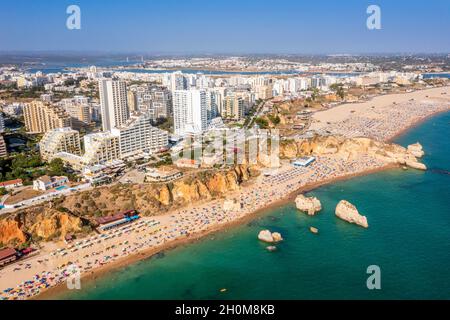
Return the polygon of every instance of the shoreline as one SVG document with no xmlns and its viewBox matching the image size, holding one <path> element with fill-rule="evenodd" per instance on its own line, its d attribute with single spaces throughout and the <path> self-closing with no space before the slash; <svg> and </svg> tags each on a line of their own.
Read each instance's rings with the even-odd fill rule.
<svg viewBox="0 0 450 320">
<path fill-rule="evenodd" d="M 89 272 L 81 277 L 81 281 L 91 282 L 104 278 L 111 271 L 115 271 L 128 266 L 151 258 L 158 253 L 174 249 L 183 246 L 202 241 L 208 236 L 220 232 L 224 232 L 247 223 L 269 211 L 291 203 L 296 196 L 300 193 L 305 193 L 310 192 L 320 187 L 338 182 L 369 175 L 389 170 L 401 168 L 398 165 L 390 164 L 385 165 L 385 166 L 368 170 L 358 173 L 350 174 L 306 185 L 291 192 L 282 199 L 275 201 L 263 208 L 259 209 L 236 220 L 204 231 L 194 236 L 186 238 L 178 239 L 164 245 L 159 248 L 149 248 L 122 258 L 118 260 Z M 47 289 L 29 300 L 56 300 L 56 296 L 71 291 L 66 288 L 65 282 L 58 285 Z"/>
<path fill-rule="evenodd" d="M 364 176 L 383 171 L 400 167 L 401 166 L 390 164 L 386 164 L 381 166 L 370 168 L 357 172 L 344 174 L 340 176 L 326 179 L 318 182 L 314 182 L 301 186 L 296 189 L 290 190 L 284 194 L 279 199 L 267 204 L 263 207 L 257 208 L 253 211 L 245 213 L 243 215 L 223 224 L 213 225 L 204 230 L 194 233 L 187 237 L 183 236 L 161 244 L 156 247 L 151 247 L 134 252 L 120 258 L 102 266 L 82 273 L 81 280 L 90 283 L 104 277 L 111 271 L 122 268 L 134 263 L 142 261 L 151 257 L 160 252 L 173 249 L 177 247 L 189 244 L 200 240 L 204 240 L 206 236 L 219 232 L 225 232 L 229 229 L 241 225 L 246 222 L 255 219 L 257 216 L 284 205 L 290 202 L 294 197 L 300 193 L 305 193 L 318 188 L 322 186 L 330 184 L 360 176 Z M 431 113 L 412 122 L 406 123 L 406 127 L 400 130 L 390 137 L 386 137 L 386 142 L 391 142 L 415 127 L 431 118 L 443 113 L 450 112 L 449 108 Z M 29 298 L 34 300 L 45 299 L 53 299 L 60 294 L 68 291 L 64 281 L 54 286 L 44 289 L 38 294 Z"/>
<path fill-rule="evenodd" d="M 437 116 L 450 112 L 449 108 L 446 110 L 442 110 L 429 115 L 421 119 L 419 119 L 415 121 L 408 127 L 401 130 L 388 139 L 387 138 L 386 142 L 391 143 L 405 134 L 412 129 Z"/>
</svg>

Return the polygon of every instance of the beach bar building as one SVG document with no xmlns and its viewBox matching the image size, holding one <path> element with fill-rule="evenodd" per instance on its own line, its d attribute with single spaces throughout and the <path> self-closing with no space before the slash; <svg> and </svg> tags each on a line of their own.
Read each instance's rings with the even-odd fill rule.
<svg viewBox="0 0 450 320">
<path fill-rule="evenodd" d="M 113 229 L 122 225 L 130 223 L 140 218 L 140 217 L 135 210 L 129 210 L 129 211 L 110 216 L 97 218 L 96 221 L 98 225 L 97 229 L 100 231 L 105 231 Z"/>
<path fill-rule="evenodd" d="M 16 254 L 17 254 L 15 249 L 11 248 L 6 248 L 4 249 L 0 249 L 0 267 L 2 267 L 10 263 L 14 262 L 17 258 Z"/>
<path fill-rule="evenodd" d="M 316 160 L 316 158 L 314 157 L 302 157 L 297 159 L 292 162 L 292 165 L 296 167 L 306 167 L 308 166 Z"/>
</svg>

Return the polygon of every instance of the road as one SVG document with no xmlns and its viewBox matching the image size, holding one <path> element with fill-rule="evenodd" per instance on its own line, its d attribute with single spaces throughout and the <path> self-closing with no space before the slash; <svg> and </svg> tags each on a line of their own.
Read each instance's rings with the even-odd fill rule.
<svg viewBox="0 0 450 320">
<path fill-rule="evenodd" d="M 258 106 L 256 111 L 249 122 L 248 123 L 244 128 L 245 129 L 249 129 L 251 125 L 253 125 L 256 118 L 260 116 L 262 112 L 267 101 L 267 100 L 263 101 L 262 101 L 259 106 Z"/>
<path fill-rule="evenodd" d="M 63 195 L 67 195 L 73 193 L 84 191 L 86 191 L 93 188 L 89 182 L 84 184 L 73 187 L 68 187 L 65 189 L 28 199 L 15 204 L 13 205 L 15 206 L 19 205 L 20 207 L 16 208 L 12 207 L 6 207 L 0 210 L 0 216 L 9 213 L 29 207 L 45 202 Z"/>
</svg>

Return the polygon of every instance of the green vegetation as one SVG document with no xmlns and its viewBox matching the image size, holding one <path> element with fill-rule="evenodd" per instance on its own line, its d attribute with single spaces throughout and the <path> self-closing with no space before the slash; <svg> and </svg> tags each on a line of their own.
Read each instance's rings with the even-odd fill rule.
<svg viewBox="0 0 450 320">
<path fill-rule="evenodd" d="M 61 159 L 55 159 L 46 165 L 46 164 L 42 162 L 39 154 L 32 153 L 28 154 L 21 153 L 12 158 L 0 160 L 0 181 L 5 181 L 17 179 L 22 179 L 25 186 L 26 185 L 30 185 L 33 180 L 43 175 L 55 176 L 56 175 L 67 175 L 70 180 L 74 181 L 78 178 L 64 164 Z"/>
<path fill-rule="evenodd" d="M 35 99 L 40 97 L 41 94 L 45 93 L 45 89 L 44 86 L 34 86 L 36 87 L 26 88 L 22 88 L 19 90 L 15 90 L 11 92 L 10 93 L 11 98 L 19 99 L 22 98 L 31 98 Z"/>
<path fill-rule="evenodd" d="M 258 126 L 262 129 L 267 129 L 269 125 L 268 121 L 265 119 L 261 117 L 260 117 L 255 120 L 255 121 Z"/>
<path fill-rule="evenodd" d="M 157 119 L 154 124 L 157 128 L 167 131 L 171 132 L 173 128 L 173 118 L 165 118 L 161 117 Z"/>
<path fill-rule="evenodd" d="M 9 193 L 8 192 L 4 187 L 1 187 L 0 190 L 0 196 L 3 196 Z"/>
<path fill-rule="evenodd" d="M 31 184 L 32 180 L 46 173 L 40 168 L 43 164 L 38 154 L 31 154 L 27 155 L 23 154 L 19 154 L 13 158 L 5 159 L 0 159 L 0 181 L 4 181 L 18 179 L 22 179 L 25 184 Z"/>
<path fill-rule="evenodd" d="M 343 85 L 341 84 L 335 83 L 331 85 L 330 84 L 330 89 L 335 92 L 337 96 L 338 96 L 343 100 L 345 96 L 345 91 L 344 93 Z"/>
<path fill-rule="evenodd" d="M 281 120 L 279 116 L 277 115 L 275 115 L 269 114 L 268 117 L 271 123 L 275 125 L 278 125 L 279 124 Z"/>
</svg>

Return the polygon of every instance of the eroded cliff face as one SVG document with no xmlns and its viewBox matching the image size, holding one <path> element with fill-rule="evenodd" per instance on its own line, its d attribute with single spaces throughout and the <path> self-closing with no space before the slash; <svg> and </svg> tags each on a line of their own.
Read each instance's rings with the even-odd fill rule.
<svg viewBox="0 0 450 320">
<path fill-rule="evenodd" d="M 96 217 L 104 216 L 131 209 L 136 209 L 143 215 L 149 216 L 163 214 L 169 210 L 177 208 L 200 201 L 224 197 L 228 192 L 238 190 L 242 184 L 258 172 L 245 165 L 239 165 L 227 171 L 211 171 L 193 176 L 189 176 L 171 183 L 157 184 L 127 185 L 118 185 L 101 187 L 93 190 L 71 195 L 50 204 L 39 205 L 19 212 L 0 219 L 0 241 L 3 245 L 24 243 L 29 238 L 38 241 L 42 240 L 46 241 L 63 239 L 66 234 L 76 234 L 83 231 L 83 225 L 90 226 Z"/>
<path fill-rule="evenodd" d="M 26 241 L 26 237 L 25 233 L 21 230 L 21 226 L 17 220 L 9 218 L 0 220 L 0 243 L 6 245 L 12 243 L 22 243 Z"/>
<path fill-rule="evenodd" d="M 36 207 L 25 211 L 13 214 L 1 220 L 0 221 L 0 242 L 4 245 L 19 245 L 30 239 L 37 240 L 62 240 L 68 234 L 75 234 L 81 231 L 83 223 L 80 218 L 56 210 L 51 208 Z"/>
<path fill-rule="evenodd" d="M 348 160 L 352 160 L 364 155 L 368 155 L 388 163 L 406 165 L 416 169 L 425 170 L 426 168 L 423 164 L 419 162 L 416 156 L 418 154 L 413 147 L 408 149 L 396 144 L 382 142 L 373 140 L 369 138 L 346 138 L 339 136 L 317 136 L 311 139 L 283 141 L 280 145 L 280 157 L 291 159 L 297 157 L 313 155 L 319 156 L 324 155 L 337 155 Z"/>
<path fill-rule="evenodd" d="M 82 222 L 80 218 L 64 213 L 59 212 L 53 209 L 49 209 L 44 211 L 36 216 L 26 227 L 28 233 L 30 233 L 34 238 L 38 237 L 46 241 L 51 240 L 63 240 L 67 234 L 76 234 L 82 230 Z"/>
</svg>

